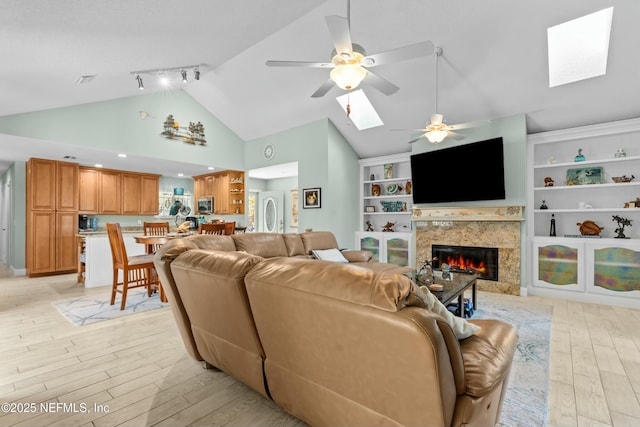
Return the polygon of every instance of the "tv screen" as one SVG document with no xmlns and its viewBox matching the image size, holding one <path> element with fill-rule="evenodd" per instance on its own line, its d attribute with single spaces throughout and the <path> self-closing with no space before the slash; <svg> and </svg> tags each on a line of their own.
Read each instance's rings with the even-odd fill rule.
<svg viewBox="0 0 640 427">
<path fill-rule="evenodd" d="M 444 149 L 415 154 L 410 157 L 414 204 L 469 201 L 500 200 L 505 198 L 504 164 L 503 141 L 501 137 Z"/>
</svg>

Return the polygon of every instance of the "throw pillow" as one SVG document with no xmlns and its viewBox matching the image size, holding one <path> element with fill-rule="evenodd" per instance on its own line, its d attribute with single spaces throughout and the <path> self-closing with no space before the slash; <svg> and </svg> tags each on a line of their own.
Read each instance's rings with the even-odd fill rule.
<svg viewBox="0 0 640 427">
<path fill-rule="evenodd" d="M 338 249 L 328 249 L 326 250 L 312 250 L 312 254 L 316 259 L 335 262 L 348 263 L 348 261 L 342 254 Z"/>
<path fill-rule="evenodd" d="M 449 324 L 457 338 L 460 340 L 467 338 L 471 336 L 481 329 L 478 325 L 468 322 L 466 319 L 456 316 L 447 309 L 429 290 L 426 286 L 422 286 L 418 287 L 414 285 L 411 287 L 415 289 L 415 295 L 420 302 L 419 305 L 440 316 Z"/>
</svg>

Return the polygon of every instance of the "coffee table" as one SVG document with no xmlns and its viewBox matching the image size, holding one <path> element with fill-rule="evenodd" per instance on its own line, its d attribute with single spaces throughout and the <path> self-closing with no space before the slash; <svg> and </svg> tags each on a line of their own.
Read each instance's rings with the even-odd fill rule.
<svg viewBox="0 0 640 427">
<path fill-rule="evenodd" d="M 431 290 L 432 293 L 445 307 L 457 298 L 458 300 L 458 308 L 455 314 L 460 317 L 464 317 L 464 292 L 471 287 L 472 291 L 472 297 L 471 299 L 474 311 L 477 307 L 477 274 L 473 274 L 453 272 L 450 280 L 439 278 L 434 275 L 435 281 L 429 284 L 435 283 L 443 286 L 442 291 L 435 291 Z M 417 285 L 426 285 L 426 283 L 422 283 L 416 278 Z"/>
</svg>

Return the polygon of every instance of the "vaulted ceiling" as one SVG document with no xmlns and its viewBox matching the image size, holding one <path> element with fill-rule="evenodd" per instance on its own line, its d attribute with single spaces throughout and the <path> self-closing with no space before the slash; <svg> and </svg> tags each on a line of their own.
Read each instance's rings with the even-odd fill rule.
<svg viewBox="0 0 640 427">
<path fill-rule="evenodd" d="M 327 79 L 328 70 L 317 68 L 277 68 L 264 66 L 269 59 L 329 62 L 333 47 L 324 16 L 347 15 L 347 0 L 188 0 L 180 2 L 164 0 L 0 0 L 0 116 L 138 95 L 139 91 L 130 71 L 202 64 L 200 81 L 189 80 L 184 89 L 244 140 L 250 140 L 323 118 L 329 118 L 362 158 L 409 151 L 410 133 L 388 131 L 393 128 L 422 128 L 434 111 L 434 56 L 423 57 L 377 67 L 376 72 L 401 88 L 387 97 L 364 82 L 362 87 L 385 124 L 381 127 L 358 132 L 334 99 L 343 92 L 335 88 L 322 98 L 311 98 L 311 94 Z M 640 104 L 637 100 L 640 62 L 637 52 L 640 2 L 625 0 L 581 0 L 516 2 L 509 0 L 352 0 L 350 14 L 352 41 L 364 46 L 368 53 L 378 53 L 429 39 L 444 50 L 439 62 L 438 109 L 450 124 L 525 114 L 529 133 L 630 118 L 640 116 Z M 547 28 L 613 5 L 614 9 L 607 71 L 606 75 L 553 88 L 548 87 Z M 0 140 L 0 160 L 15 160 L 21 155 Z M 149 80 L 145 80 L 145 93 L 164 90 Z M 90 82 L 78 86 L 75 82 L 81 75 L 96 75 Z"/>
</svg>

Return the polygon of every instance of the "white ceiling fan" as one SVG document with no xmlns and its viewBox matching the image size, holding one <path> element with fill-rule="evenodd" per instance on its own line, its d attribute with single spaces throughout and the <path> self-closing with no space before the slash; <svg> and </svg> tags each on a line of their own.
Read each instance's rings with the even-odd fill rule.
<svg viewBox="0 0 640 427">
<path fill-rule="evenodd" d="M 350 1 L 348 1 L 347 10 L 347 18 L 335 15 L 325 17 L 329 31 L 335 47 L 331 54 L 331 62 L 317 62 L 270 60 L 266 61 L 266 66 L 324 68 L 331 69 L 329 79 L 314 92 L 311 96 L 315 98 L 323 96 L 335 85 L 346 91 L 354 89 L 364 80 L 379 91 L 387 95 L 395 94 L 399 87 L 369 70 L 374 67 L 398 62 L 418 57 L 431 55 L 434 50 L 433 42 L 427 41 L 418 43 L 371 55 L 367 55 L 365 49 L 360 45 L 352 43 L 350 31 Z"/>
<path fill-rule="evenodd" d="M 456 130 L 488 125 L 491 121 L 482 121 L 451 125 L 446 124 L 443 120 L 443 115 L 438 113 L 438 59 L 442 54 L 442 49 L 436 46 L 433 51 L 435 64 L 435 113 L 431 115 L 429 123 L 422 129 L 391 129 L 395 131 L 417 131 L 423 134 L 409 141 L 409 143 L 415 142 L 424 137 L 434 144 L 442 142 L 446 138 L 451 138 L 457 140 L 463 140 L 465 136 L 452 131 Z"/>
</svg>

